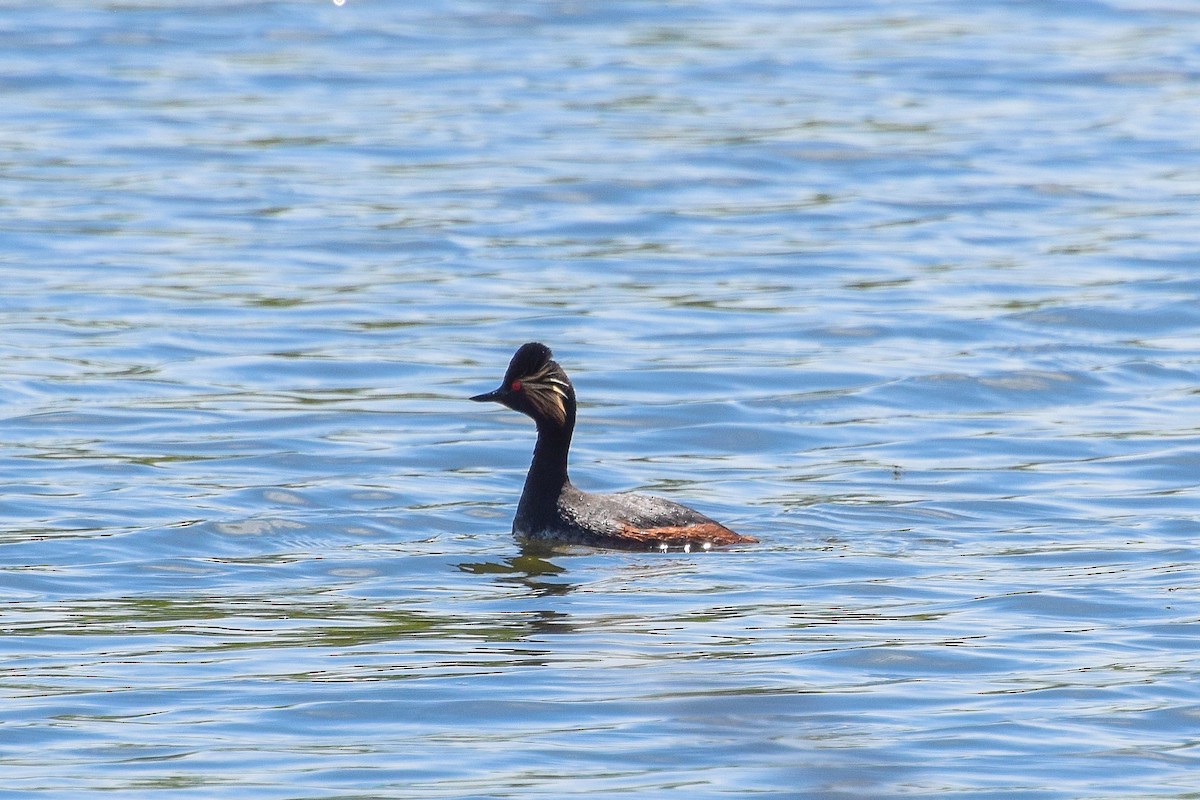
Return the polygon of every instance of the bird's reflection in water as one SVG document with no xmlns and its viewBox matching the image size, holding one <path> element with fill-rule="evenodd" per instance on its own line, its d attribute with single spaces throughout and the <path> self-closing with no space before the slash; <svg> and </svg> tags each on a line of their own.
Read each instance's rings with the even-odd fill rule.
<svg viewBox="0 0 1200 800">
<path fill-rule="evenodd" d="M 566 581 L 547 579 L 566 573 L 566 568 L 553 563 L 548 558 L 554 555 L 561 555 L 564 551 L 537 543 L 523 543 L 520 554 L 499 561 L 465 562 L 457 565 L 462 572 L 479 575 L 495 575 L 498 582 L 525 585 L 535 596 L 547 596 L 564 595 L 574 590 L 575 585 Z"/>
<path fill-rule="evenodd" d="M 575 584 L 562 580 L 550 579 L 565 573 L 567 569 L 548 560 L 550 556 L 564 554 L 561 549 L 550 548 L 537 543 L 523 543 L 520 554 L 499 561 L 465 562 L 457 565 L 461 571 L 469 574 L 493 576 L 496 582 L 523 586 L 535 597 L 550 597 L 566 595 L 575 589 Z M 535 612 L 527 621 L 529 635 L 570 633 L 575 630 L 568 614 L 556 610 L 542 609 Z"/>
</svg>

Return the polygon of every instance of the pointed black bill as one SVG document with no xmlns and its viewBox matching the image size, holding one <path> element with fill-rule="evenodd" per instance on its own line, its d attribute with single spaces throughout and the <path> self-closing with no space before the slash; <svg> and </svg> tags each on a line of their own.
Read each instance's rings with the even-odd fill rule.
<svg viewBox="0 0 1200 800">
<path fill-rule="evenodd" d="M 481 402 L 502 402 L 502 399 L 506 393 L 505 389 L 502 387 L 490 392 L 478 395 L 468 398 L 472 401 Z"/>
</svg>

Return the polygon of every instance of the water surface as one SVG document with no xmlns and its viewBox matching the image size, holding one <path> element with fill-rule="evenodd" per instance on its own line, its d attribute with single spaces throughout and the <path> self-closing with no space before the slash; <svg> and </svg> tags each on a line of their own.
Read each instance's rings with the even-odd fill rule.
<svg viewBox="0 0 1200 800">
<path fill-rule="evenodd" d="M 95 3 L 13 4 L 0 22 L 0 262 L 5 394 L 1 427 L 0 796 L 333 798 L 724 797 L 1195 798 L 1200 712 L 1197 696 L 1200 296 L 1195 199 L 1200 192 L 1200 11 L 1182 2 L 609 3 Z M 649 490 L 693 505 L 764 543 L 724 554 L 531 553 L 508 534 L 534 434 L 526 418 L 464 400 L 495 385 L 516 345 L 535 338 L 553 346 L 582 399 L 571 476 L 587 490 Z"/>
</svg>

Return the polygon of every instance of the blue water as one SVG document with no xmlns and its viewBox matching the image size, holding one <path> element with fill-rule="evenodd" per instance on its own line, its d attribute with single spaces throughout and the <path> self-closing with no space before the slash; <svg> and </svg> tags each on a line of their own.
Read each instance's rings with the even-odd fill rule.
<svg viewBox="0 0 1200 800">
<path fill-rule="evenodd" d="M 86 3 L 5 4 L 0 20 L 0 353 L 5 369 L 0 436 L 0 797 L 344 798 L 713 797 L 1197 798 L 1200 758 L 1200 314 L 1200 6 L 1180 0 L 781 3 L 320 2 Z M 516 345 L 545 340 L 573 378 L 582 403 L 571 475 L 586 490 L 645 490 L 689 503 L 763 543 L 721 554 L 525 553 L 508 532 L 534 436 L 528 419 L 464 399 L 495 387 Z"/>
</svg>

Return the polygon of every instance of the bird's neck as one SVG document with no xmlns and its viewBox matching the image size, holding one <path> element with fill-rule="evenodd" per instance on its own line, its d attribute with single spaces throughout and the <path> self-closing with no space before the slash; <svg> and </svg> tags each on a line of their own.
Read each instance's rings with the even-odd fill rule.
<svg viewBox="0 0 1200 800">
<path fill-rule="evenodd" d="M 539 527 L 553 520 L 558 498 L 564 487 L 570 483 L 568 473 L 568 456 L 573 430 L 573 419 L 569 419 L 567 424 L 562 426 L 539 422 L 537 439 L 530 468 L 526 479 L 518 509 L 518 517 L 533 526 Z"/>
<path fill-rule="evenodd" d="M 531 466 L 528 474 L 526 488 L 528 489 L 530 481 L 536 481 L 538 485 L 553 488 L 556 492 L 569 480 L 567 471 L 569 450 L 573 432 L 571 426 L 556 426 L 548 423 L 538 425 L 538 434 Z"/>
</svg>

